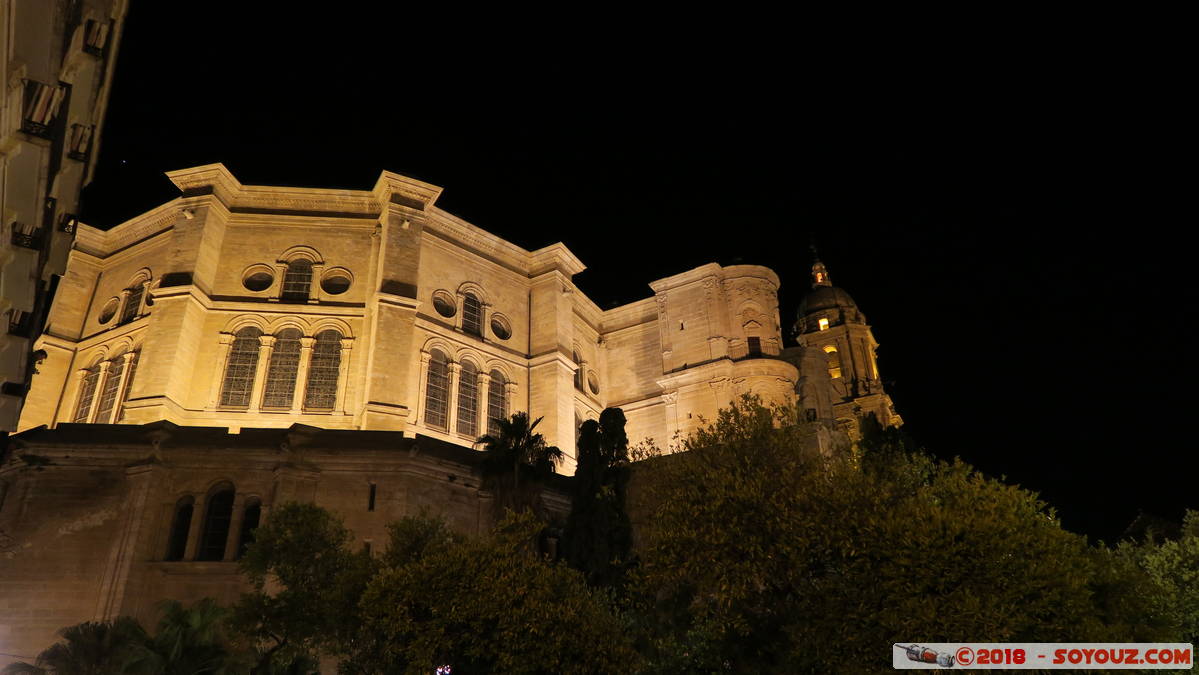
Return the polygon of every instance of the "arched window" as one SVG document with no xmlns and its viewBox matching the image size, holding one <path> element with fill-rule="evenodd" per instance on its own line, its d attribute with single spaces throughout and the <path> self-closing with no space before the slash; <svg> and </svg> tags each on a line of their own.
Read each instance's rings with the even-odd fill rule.
<svg viewBox="0 0 1199 675">
<path fill-rule="evenodd" d="M 223 381 L 220 406 L 245 407 L 249 405 L 254 383 L 259 353 L 261 330 L 255 327 L 245 327 L 236 332 L 231 348 Z"/>
<path fill-rule="evenodd" d="M 100 368 L 99 361 L 87 370 L 81 382 L 79 397 L 75 415 L 72 421 L 78 423 L 84 423 L 88 422 L 100 373 Z"/>
<path fill-rule="evenodd" d="M 302 333 L 298 329 L 289 328 L 277 332 L 267 372 L 262 404 L 262 408 L 290 408 L 293 400 L 300 359 Z"/>
<path fill-rule="evenodd" d="M 576 364 L 576 368 L 574 374 L 574 385 L 577 390 L 583 391 L 583 369 L 581 357 L 577 351 L 573 351 L 572 356 L 573 360 Z"/>
<path fill-rule="evenodd" d="M 297 259 L 288 263 L 282 283 L 281 300 L 288 301 L 307 302 L 309 295 L 313 274 L 312 262 L 306 259 Z"/>
<path fill-rule="evenodd" d="M 247 548 L 254 540 L 255 535 L 254 532 L 259 525 L 261 516 L 261 502 L 257 499 L 253 499 L 248 501 L 243 511 L 242 523 L 240 533 L 237 552 L 237 558 L 239 559 L 243 557 Z"/>
<path fill-rule="evenodd" d="M 110 360 L 106 375 L 103 382 L 97 411 L 93 422 L 104 424 L 110 423 L 113 410 L 118 400 L 118 396 L 121 383 L 125 360 L 123 353 Z"/>
<path fill-rule="evenodd" d="M 202 533 L 196 559 L 202 561 L 223 561 L 231 523 L 234 498 L 234 489 L 230 486 L 211 494 L 207 501 Z"/>
<path fill-rule="evenodd" d="M 449 377 L 447 360 L 444 354 L 438 350 L 432 350 L 428 366 L 427 383 L 425 402 L 425 423 L 430 426 L 445 429 L 447 425 L 447 420 Z"/>
<path fill-rule="evenodd" d="M 176 505 L 172 522 L 167 552 L 165 560 L 170 561 L 179 561 L 184 559 L 194 508 L 194 499 L 188 496 L 179 500 Z"/>
<path fill-rule="evenodd" d="M 139 315 L 145 288 L 145 279 L 140 279 L 127 289 L 128 290 L 118 323 L 123 324 L 127 323 L 135 319 Z"/>
<path fill-rule="evenodd" d="M 506 382 L 502 373 L 496 369 L 490 372 L 490 382 L 488 388 L 488 422 L 487 427 L 488 433 L 496 437 L 500 432 L 499 423 L 507 418 Z"/>
<path fill-rule="evenodd" d="M 478 402 L 478 369 L 469 361 L 464 361 L 461 368 L 458 389 L 457 418 L 457 432 L 473 437 L 477 434 L 478 428 L 477 420 L 479 407 Z"/>
<path fill-rule="evenodd" d="M 325 330 L 316 335 L 309 367 L 304 406 L 306 410 L 331 410 L 336 406 L 337 388 L 339 380 L 342 335 L 337 330 Z"/>
<path fill-rule="evenodd" d="M 463 322 L 462 327 L 464 332 L 473 335 L 482 336 L 482 305 L 478 298 L 473 294 L 468 292 L 464 294 L 463 301 Z"/>
<path fill-rule="evenodd" d="M 829 377 L 835 379 L 841 377 L 841 361 L 836 347 L 831 345 L 827 345 L 823 348 L 828 356 L 828 363 Z"/>
</svg>

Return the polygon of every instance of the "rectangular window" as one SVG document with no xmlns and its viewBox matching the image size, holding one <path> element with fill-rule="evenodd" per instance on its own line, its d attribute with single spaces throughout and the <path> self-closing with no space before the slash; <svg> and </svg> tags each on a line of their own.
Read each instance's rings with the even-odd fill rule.
<svg viewBox="0 0 1199 675">
<path fill-rule="evenodd" d="M 144 283 L 139 283 L 130 288 L 119 320 L 119 324 L 124 324 L 134 320 L 140 314 L 141 304 L 145 287 Z"/>
<path fill-rule="evenodd" d="M 26 133 L 42 137 L 49 138 L 52 133 L 51 128 L 58 116 L 59 110 L 66 95 L 66 88 L 50 85 L 31 80 L 25 80 L 24 111 L 21 130 Z"/>
<path fill-rule="evenodd" d="M 372 482 L 369 486 L 368 507 L 368 511 L 374 512 L 375 508 L 377 489 L 377 485 Z"/>
<path fill-rule="evenodd" d="M 480 337 L 482 333 L 482 309 L 480 301 L 473 295 L 468 293 L 463 297 L 463 332 Z"/>
<path fill-rule="evenodd" d="M 111 361 L 104 382 L 97 412 L 94 423 L 108 424 L 112 422 L 111 415 L 116 404 L 124 365 L 124 356 L 119 356 Z"/>
<path fill-rule="evenodd" d="M 443 429 L 447 428 L 448 392 L 448 370 L 444 362 L 436 361 L 430 363 L 426 395 L 426 403 L 425 422 L 430 426 Z"/>
<path fill-rule="evenodd" d="M 818 321 L 819 330 L 823 331 L 829 329 L 829 320 L 826 318 L 819 318 Z"/>
<path fill-rule="evenodd" d="M 94 126 L 78 124 L 72 124 L 69 132 L 68 151 L 68 156 L 73 159 L 82 161 L 86 160 L 90 152 L 92 138 L 94 131 Z"/>
<path fill-rule="evenodd" d="M 97 56 L 102 56 L 106 47 L 109 35 L 110 25 L 108 22 L 102 22 L 95 20 L 87 20 L 85 27 L 85 36 L 83 50 L 87 53 Z"/>
</svg>

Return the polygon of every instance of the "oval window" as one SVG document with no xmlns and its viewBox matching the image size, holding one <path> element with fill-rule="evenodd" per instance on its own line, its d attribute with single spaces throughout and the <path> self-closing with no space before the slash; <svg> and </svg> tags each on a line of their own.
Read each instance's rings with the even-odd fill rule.
<svg viewBox="0 0 1199 675">
<path fill-rule="evenodd" d="M 592 394 L 599 394 L 599 389 L 598 380 L 596 376 L 594 371 L 589 371 L 587 378 L 587 382 L 589 387 Z"/>
<path fill-rule="evenodd" d="M 454 297 L 447 292 L 443 291 L 434 292 L 433 299 L 433 304 L 437 312 L 442 316 L 447 318 L 452 317 L 456 314 L 456 303 Z"/>
<path fill-rule="evenodd" d="M 506 340 L 510 338 L 512 333 L 510 328 L 506 321 L 501 317 L 497 316 L 493 316 L 490 326 L 493 333 L 499 340 Z"/>
<path fill-rule="evenodd" d="M 120 302 L 118 298 L 112 298 L 103 307 L 98 317 L 99 323 L 104 324 L 109 322 L 115 315 L 119 306 Z"/>
<path fill-rule="evenodd" d="M 331 295 L 339 295 L 346 292 L 349 288 L 352 282 L 348 275 L 344 272 L 340 271 L 335 271 L 325 275 L 321 282 L 321 287 L 324 292 Z"/>
<path fill-rule="evenodd" d="M 254 292 L 258 292 L 266 290 L 273 284 L 274 278 L 273 274 L 262 269 L 258 269 L 247 275 L 243 280 L 243 285 L 246 289 Z"/>
</svg>

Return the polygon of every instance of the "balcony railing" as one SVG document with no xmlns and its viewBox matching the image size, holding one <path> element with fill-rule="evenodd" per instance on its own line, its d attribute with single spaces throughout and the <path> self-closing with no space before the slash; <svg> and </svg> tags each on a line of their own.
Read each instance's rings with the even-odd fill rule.
<svg viewBox="0 0 1199 675">
<path fill-rule="evenodd" d="M 53 126 L 62 103 L 66 96 L 66 88 L 46 84 L 32 80 L 25 80 L 24 110 L 21 127 L 22 132 L 35 136 L 51 140 L 53 136 Z"/>
<path fill-rule="evenodd" d="M 14 223 L 11 242 L 12 240 L 13 245 L 35 250 L 40 250 L 43 238 L 43 231 L 36 229 L 28 229 L 20 223 Z"/>
</svg>

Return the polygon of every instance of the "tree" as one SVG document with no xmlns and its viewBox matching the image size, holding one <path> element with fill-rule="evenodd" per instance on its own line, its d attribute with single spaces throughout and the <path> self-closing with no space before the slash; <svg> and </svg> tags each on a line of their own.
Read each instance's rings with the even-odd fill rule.
<svg viewBox="0 0 1199 675">
<path fill-rule="evenodd" d="M 148 659 L 149 671 L 159 675 L 195 675 L 228 673 L 238 671 L 235 655 L 230 652 L 226 631 L 230 610 L 209 599 L 203 599 L 189 608 L 176 601 L 167 601 L 159 605 L 163 613 L 154 638 L 147 643 L 150 654 Z"/>
<path fill-rule="evenodd" d="M 483 444 L 485 455 L 482 467 L 485 484 L 496 494 L 496 510 L 506 508 L 518 511 L 537 507 L 539 487 L 564 459 L 564 453 L 557 447 L 548 445 L 543 436 L 534 431 L 543 418 L 539 418 L 530 424 L 528 414 L 524 412 L 517 412 L 508 420 L 499 420 L 499 435 L 484 435 L 477 440 Z M 522 489 L 521 478 L 522 471 L 532 478 Z"/>
<path fill-rule="evenodd" d="M 362 633 L 370 638 L 369 646 L 342 667 L 345 673 L 429 673 L 437 666 L 450 664 L 455 672 L 556 673 L 623 673 L 635 670 L 637 659 L 620 621 L 601 594 L 588 588 L 579 572 L 537 556 L 531 543 L 542 526 L 532 514 L 508 515 L 490 538 L 423 537 L 424 546 L 413 547 L 400 538 L 405 532 L 430 532 L 428 523 L 401 523 L 393 529 L 390 550 L 405 550 L 373 579 L 362 599 Z"/>
<path fill-rule="evenodd" d="M 642 618 L 653 637 L 645 646 L 655 667 L 666 671 L 890 672 L 890 653 L 878 647 L 899 641 L 950 641 L 967 636 L 978 641 L 1097 641 L 1108 633 L 1093 602 L 1091 583 L 1096 571 L 1095 557 L 1082 537 L 1062 530 L 1052 511 L 1031 492 L 984 477 L 963 462 L 941 463 L 902 447 L 876 458 L 848 453 L 820 454 L 810 439 L 815 430 L 786 408 L 765 409 L 753 399 L 742 399 L 684 443 L 684 452 L 660 458 L 646 469 L 637 508 L 645 524 L 638 574 Z"/>
<path fill-rule="evenodd" d="M 632 530 L 626 507 L 627 490 L 629 479 L 628 442 L 623 411 L 617 408 L 608 408 L 602 412 L 599 422 L 588 420 L 581 426 L 578 444 L 578 463 L 575 474 L 571 508 L 563 538 L 565 558 L 571 566 L 583 572 L 589 583 L 598 586 L 612 586 L 617 584 L 631 557 Z"/>
<path fill-rule="evenodd" d="M 376 566 L 368 554 L 351 552 L 348 546 L 352 536 L 339 519 L 325 509 L 307 503 L 288 503 L 274 508 L 267 522 L 255 531 L 255 541 L 249 547 L 239 565 L 254 587 L 254 592 L 243 595 L 235 610 L 235 624 L 261 650 L 253 673 L 286 672 L 314 662 L 318 653 L 352 649 L 358 628 L 358 601 Z"/>
<path fill-rule="evenodd" d="M 149 655 L 146 648 L 148 637 L 139 623 L 131 617 L 122 617 L 110 622 L 85 622 L 59 631 L 62 640 L 39 654 L 34 665 L 21 662 L 11 664 L 3 670 L 6 675 L 30 674 L 79 675 L 104 675 L 144 673 Z"/>
</svg>

